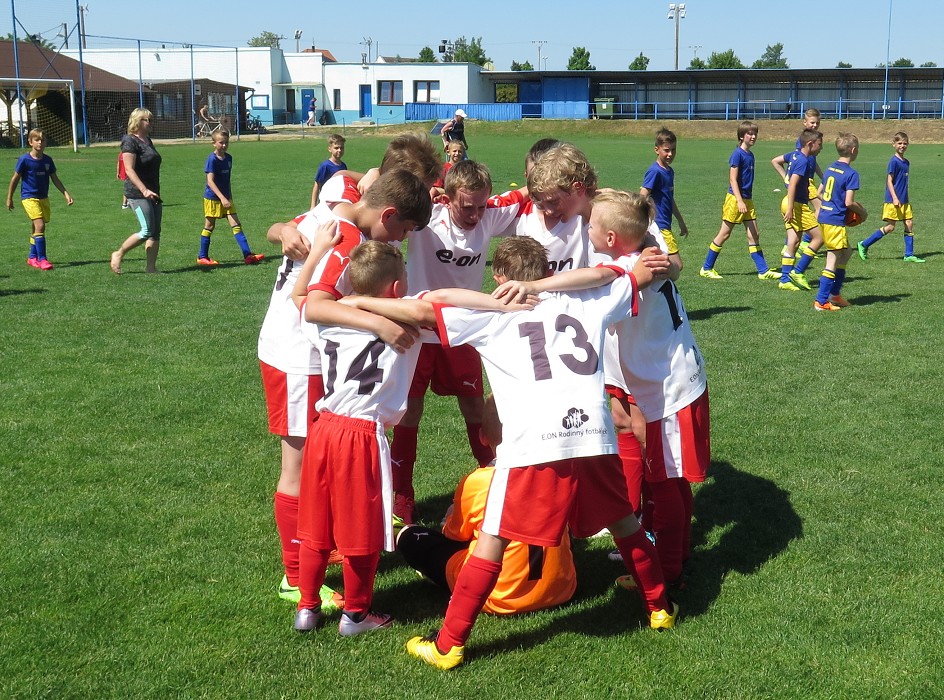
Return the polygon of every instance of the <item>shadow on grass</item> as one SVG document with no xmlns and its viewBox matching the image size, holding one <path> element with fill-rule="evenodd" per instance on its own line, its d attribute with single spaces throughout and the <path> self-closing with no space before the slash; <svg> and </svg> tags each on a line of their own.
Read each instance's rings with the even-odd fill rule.
<svg viewBox="0 0 944 700">
<path fill-rule="evenodd" d="M 4 290 L 0 290 L 0 297 L 21 295 L 28 294 L 39 294 L 48 292 L 48 289 L 38 288 L 32 289 L 26 289 Z"/>
<path fill-rule="evenodd" d="M 748 575 L 755 573 L 767 562 L 782 553 L 792 541 L 803 536 L 803 522 L 790 503 L 789 494 L 770 480 L 736 469 L 730 463 L 712 461 L 709 471 L 709 480 L 699 488 L 695 496 L 692 546 L 695 550 L 692 558 L 693 572 L 688 588 L 679 595 L 685 616 L 701 615 L 719 595 L 724 579 L 730 571 Z M 715 529 L 724 530 L 716 545 L 706 549 L 695 549 L 704 544 Z"/>
<path fill-rule="evenodd" d="M 280 262 L 281 258 L 266 258 L 258 263 L 251 265 L 246 265 L 242 260 L 236 261 L 221 262 L 216 266 L 201 266 L 194 263 L 183 267 L 172 269 L 164 269 L 160 271 L 164 274 L 183 274 L 188 273 L 209 274 L 216 270 L 220 270 L 234 268 L 267 266 L 271 259 Z"/>
<path fill-rule="evenodd" d="M 769 480 L 736 469 L 727 462 L 712 462 L 709 480 L 699 488 L 695 497 L 692 545 L 700 548 L 692 555 L 693 574 L 686 589 L 675 595 L 682 608 L 682 619 L 703 614 L 720 594 L 724 579 L 731 572 L 750 575 L 784 551 L 792 540 L 803 537 L 802 521 L 791 505 L 788 493 Z M 525 631 L 510 623 L 509 634 L 496 641 L 479 645 L 472 640 L 475 656 L 479 658 L 495 656 L 501 653 L 535 647 L 555 635 L 568 632 L 595 637 L 620 635 L 633 630 L 647 627 L 647 619 L 638 596 L 615 589 L 613 579 L 625 572 L 621 565 L 609 561 L 599 548 L 588 550 L 581 540 L 573 544 L 578 577 L 578 588 L 573 600 L 560 608 L 536 613 L 547 618 Z M 397 614 L 400 620 L 417 622 L 429 619 L 432 629 L 440 625 L 448 594 L 427 583 L 415 581 L 397 596 L 408 603 Z M 715 544 L 705 549 L 710 534 L 717 529 L 724 531 Z"/>
<path fill-rule="evenodd" d="M 78 267 L 90 265 L 103 265 L 108 266 L 111 262 L 108 260 L 103 261 L 101 260 L 84 260 L 80 261 L 56 262 L 56 268 L 65 268 Z"/>
<path fill-rule="evenodd" d="M 688 316 L 691 321 L 698 321 L 710 319 L 713 316 L 727 313 L 744 312 L 753 310 L 753 307 L 745 306 L 734 307 L 732 306 L 723 306 L 705 309 L 701 309 L 692 311 L 688 311 Z"/>
<path fill-rule="evenodd" d="M 855 306 L 866 306 L 875 304 L 890 303 L 899 303 L 905 299 L 909 298 L 913 295 L 909 293 L 900 293 L 889 295 L 865 295 L 851 298 L 849 302 Z"/>
</svg>

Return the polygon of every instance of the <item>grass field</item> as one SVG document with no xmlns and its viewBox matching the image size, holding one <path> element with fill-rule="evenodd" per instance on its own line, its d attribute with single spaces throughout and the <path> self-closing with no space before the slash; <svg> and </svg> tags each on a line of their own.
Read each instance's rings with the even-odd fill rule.
<svg viewBox="0 0 944 700">
<path fill-rule="evenodd" d="M 696 276 L 709 241 L 716 233 L 733 140 L 681 140 L 675 167 L 677 200 L 692 233 L 681 245 L 686 264 L 679 285 L 708 367 L 713 416 L 713 476 L 695 492 L 695 577 L 680 597 L 683 616 L 676 630 L 658 635 L 645 628 L 638 600 L 611 585 L 622 567 L 606 559 L 607 541 L 576 543 L 580 582 L 574 602 L 562 608 L 512 619 L 480 618 L 469 645 L 470 664 L 448 675 L 426 667 L 405 654 L 403 642 L 438 625 L 448 598 L 405 568 L 394 554 L 382 557 L 375 606 L 398 617 L 392 630 L 345 640 L 331 626 L 305 637 L 292 631 L 293 608 L 274 595 L 281 574 L 271 497 L 278 470 L 278 440 L 268 434 L 254 346 L 276 270 L 278 250 L 263 241 L 266 227 L 306 209 L 314 170 L 325 155 L 324 140 L 233 143 L 235 197 L 250 243 L 272 257 L 259 267 L 245 267 L 227 230 L 218 227 L 211 254 L 224 263 L 217 270 L 195 270 L 206 144 L 161 145 L 165 215 L 159 275 L 143 275 L 143 249 L 130 253 L 121 278 L 108 270 L 108 255 L 133 230 L 131 214 L 121 210 L 113 147 L 51 153 L 77 203 L 69 209 L 54 191 L 47 246 L 56 270 L 44 274 L 25 265 L 28 229 L 20 206 L 5 215 L 0 244 L 0 483 L 0 697 L 7 698 L 738 698 L 931 698 L 944 696 L 944 611 L 939 602 L 944 554 L 940 417 L 944 412 L 941 314 L 944 295 L 940 144 L 910 148 L 918 251 L 927 265 L 902 264 L 900 233 L 875 246 L 870 261 L 851 260 L 845 294 L 855 306 L 834 315 L 813 312 L 811 293 L 787 293 L 755 278 L 741 231 L 736 231 L 716 266 L 726 279 L 712 282 Z M 517 131 L 475 126 L 470 154 L 491 166 L 497 191 L 522 180 L 523 154 L 543 135 L 572 138 L 598 167 L 603 184 L 635 190 L 653 155 L 650 137 L 629 138 L 566 123 L 550 122 Z M 420 516 L 437 522 L 459 477 L 473 465 L 455 402 L 432 397 L 421 429 L 417 482 Z M 782 240 L 777 176 L 765 163 L 792 144 L 765 140 L 761 131 L 755 198 L 768 259 L 775 267 Z M 858 163 L 864 185 L 857 198 L 878 215 L 890 145 L 864 144 Z M 346 163 L 360 169 L 376 163 L 386 141 L 381 136 L 355 136 L 348 141 Z M 823 165 L 831 161 L 837 125 L 827 121 Z M 9 171 L 17 153 L 4 151 Z"/>
</svg>

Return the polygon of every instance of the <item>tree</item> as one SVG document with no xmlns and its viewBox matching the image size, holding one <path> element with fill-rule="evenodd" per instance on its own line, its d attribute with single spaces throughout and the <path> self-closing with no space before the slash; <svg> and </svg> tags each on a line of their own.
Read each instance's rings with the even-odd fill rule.
<svg viewBox="0 0 944 700">
<path fill-rule="evenodd" d="M 436 63 L 437 59 L 431 47 L 425 46 L 420 50 L 417 60 L 421 63 Z"/>
<path fill-rule="evenodd" d="M 851 63 L 843 62 L 845 61 L 841 61 L 837 64 L 837 68 L 851 68 L 853 67 Z"/>
<path fill-rule="evenodd" d="M 572 55 L 569 60 L 567 66 L 567 70 L 577 70 L 592 71 L 597 69 L 590 62 L 590 53 L 585 47 L 574 47 Z"/>
<path fill-rule="evenodd" d="M 646 70 L 651 60 L 640 51 L 640 54 L 632 60 L 632 62 L 628 65 L 629 70 Z"/>
<path fill-rule="evenodd" d="M 898 59 L 891 63 L 891 67 L 914 67 L 914 63 L 910 59 L 902 57 Z"/>
<path fill-rule="evenodd" d="M 697 57 L 693 57 L 693 58 L 688 67 L 688 70 L 701 70 L 709 68 L 707 64 L 703 59 Z"/>
<path fill-rule="evenodd" d="M 252 47 L 263 47 L 280 48 L 280 42 L 284 37 L 269 31 L 263 31 L 257 36 L 250 38 L 247 44 Z"/>
<path fill-rule="evenodd" d="M 530 71 L 534 70 L 533 66 L 528 60 L 523 63 L 519 63 L 513 60 L 511 64 L 510 71 Z"/>
<path fill-rule="evenodd" d="M 920 67 L 925 68 L 936 68 L 937 64 L 933 61 L 929 61 L 929 62 L 922 63 Z"/>
<path fill-rule="evenodd" d="M 783 55 L 783 43 L 778 43 L 773 45 L 768 45 L 761 57 L 752 64 L 752 68 L 757 69 L 786 69 L 790 67 Z"/>
<path fill-rule="evenodd" d="M 469 63 L 483 66 L 487 63 L 491 62 L 492 59 L 486 55 L 482 46 L 482 41 L 481 37 L 472 37 L 469 41 L 463 35 L 451 43 L 446 45 L 446 51 L 443 56 L 443 62 Z"/>
<path fill-rule="evenodd" d="M 27 34 L 24 36 L 19 36 L 17 40 L 21 43 L 30 43 L 38 46 L 43 49 L 55 51 L 59 48 L 56 45 L 37 34 Z M 0 39 L 3 41 L 13 41 L 13 34 L 10 32 Z"/>
<path fill-rule="evenodd" d="M 707 64 L 707 68 L 712 69 L 742 69 L 746 67 L 736 55 L 732 48 L 722 52 L 713 52 L 709 57 Z"/>
<path fill-rule="evenodd" d="M 516 103 L 518 100 L 518 84 L 498 84 L 496 87 L 496 103 Z"/>
</svg>

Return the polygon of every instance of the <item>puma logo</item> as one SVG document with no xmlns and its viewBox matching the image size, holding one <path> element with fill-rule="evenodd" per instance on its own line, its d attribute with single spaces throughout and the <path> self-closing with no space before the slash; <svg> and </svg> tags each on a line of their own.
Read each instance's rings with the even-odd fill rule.
<svg viewBox="0 0 944 700">
<path fill-rule="evenodd" d="M 472 380 L 474 381 L 463 381 L 463 386 L 468 386 L 473 389 L 476 389 L 477 385 L 477 380 Z"/>
</svg>

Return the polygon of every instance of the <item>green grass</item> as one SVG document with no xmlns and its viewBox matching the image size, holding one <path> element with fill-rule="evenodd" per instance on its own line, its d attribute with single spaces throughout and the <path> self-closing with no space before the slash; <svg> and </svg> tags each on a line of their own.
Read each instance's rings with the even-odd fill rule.
<svg viewBox="0 0 944 700">
<path fill-rule="evenodd" d="M 927 265 L 902 264 L 899 233 L 873 248 L 870 261 L 852 260 L 845 294 L 856 306 L 837 314 L 816 314 L 809 293 L 789 294 L 755 278 L 741 231 L 736 231 L 719 259 L 720 283 L 697 277 L 707 244 L 717 231 L 731 142 L 682 140 L 676 162 L 678 202 L 692 233 L 681 245 L 686 266 L 679 284 L 710 372 L 714 475 L 696 491 L 695 580 L 681 596 L 683 620 L 672 633 L 649 633 L 637 600 L 611 585 L 621 568 L 606 559 L 607 542 L 593 540 L 576 544 L 580 581 L 576 599 L 563 608 L 511 619 L 480 618 L 469 645 L 471 664 L 450 674 L 437 673 L 406 656 L 404 640 L 438 625 L 447 597 L 419 580 L 393 556 L 384 556 L 377 582 L 377 607 L 398 617 L 393 631 L 342 640 L 330 628 L 304 637 L 291 631 L 292 609 L 274 595 L 281 574 L 270 499 L 278 471 L 278 441 L 268 434 L 254 347 L 275 272 L 277 250 L 263 241 L 267 225 L 306 209 L 315 167 L 325 156 L 324 140 L 294 141 L 233 143 L 235 197 L 250 243 L 273 258 L 255 269 L 244 266 L 228 231 L 218 227 L 211 253 L 225 265 L 211 271 L 195 269 L 206 144 L 162 146 L 165 217 L 159 276 L 144 276 L 141 248 L 128 255 L 121 278 L 108 271 L 108 255 L 132 230 L 132 215 L 121 210 L 113 148 L 51 153 L 77 203 L 68 210 L 56 192 L 47 240 L 56 271 L 44 274 L 25 265 L 28 230 L 20 206 L 7 215 L 0 244 L 0 481 L 0 698 L 242 697 L 383 698 L 563 697 L 704 698 L 942 698 L 942 493 L 940 325 L 944 252 L 937 223 L 944 213 L 936 187 L 944 176 L 940 145 L 911 146 L 917 249 Z M 544 133 L 475 133 L 472 155 L 491 165 L 497 191 L 522 180 L 523 152 L 541 135 L 565 135 L 587 151 L 606 185 L 635 189 L 652 157 L 651 139 L 615 137 L 551 122 Z M 460 475 L 472 466 L 454 401 L 430 397 L 421 433 L 417 480 L 420 514 L 437 519 Z M 765 163 L 791 144 L 760 141 L 755 197 L 768 258 L 774 265 L 782 240 L 777 177 Z M 864 185 L 858 197 L 877 216 L 890 147 L 865 144 L 858 163 Z M 355 169 L 376 163 L 385 143 L 381 137 L 354 136 L 344 158 Z M 873 219 L 854 234 L 872 232 Z"/>
</svg>

